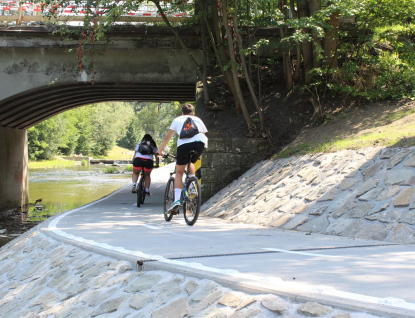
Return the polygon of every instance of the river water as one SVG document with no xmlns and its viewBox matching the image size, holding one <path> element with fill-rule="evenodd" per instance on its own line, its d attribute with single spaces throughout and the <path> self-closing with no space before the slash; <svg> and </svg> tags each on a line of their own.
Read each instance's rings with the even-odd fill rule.
<svg viewBox="0 0 415 318">
<path fill-rule="evenodd" d="M 29 200 L 30 204 L 26 221 L 41 221 L 49 217 L 81 206 L 99 199 L 106 195 L 131 182 L 131 176 L 132 172 L 127 172 L 116 174 L 104 174 L 102 165 L 91 165 L 89 166 L 78 166 L 70 168 L 48 169 L 30 169 L 29 174 Z M 36 205 L 36 207 L 32 205 L 39 199 L 43 200 Z M 118 170 L 125 171 L 122 167 Z"/>
</svg>

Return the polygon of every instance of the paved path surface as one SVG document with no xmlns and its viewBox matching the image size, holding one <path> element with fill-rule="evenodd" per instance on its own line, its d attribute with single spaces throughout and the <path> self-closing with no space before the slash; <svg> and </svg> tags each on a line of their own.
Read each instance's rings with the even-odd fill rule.
<svg viewBox="0 0 415 318">
<path fill-rule="evenodd" d="M 129 187 L 125 187 L 106 198 L 84 207 L 65 213 L 43 224 L 42 232 L 55 238 L 101 253 L 135 262 L 139 260 L 143 261 L 145 270 L 166 270 L 196 277 L 212 279 L 226 286 L 247 292 L 273 293 L 303 301 L 312 300 L 323 304 L 367 312 L 387 317 L 415 317 L 415 293 L 414 284 L 415 256 L 413 245 L 398 245 L 376 241 L 291 231 L 253 225 L 227 222 L 216 218 L 201 217 L 193 227 L 187 226 L 181 215 L 175 216 L 171 222 L 165 222 L 162 213 L 162 198 L 169 167 L 154 170 L 153 176 L 152 195 L 141 208 L 137 208 Z"/>
</svg>

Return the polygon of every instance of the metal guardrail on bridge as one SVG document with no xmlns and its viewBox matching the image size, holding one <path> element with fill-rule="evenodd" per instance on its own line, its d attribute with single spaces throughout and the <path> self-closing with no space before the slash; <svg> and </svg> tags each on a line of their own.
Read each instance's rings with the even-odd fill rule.
<svg viewBox="0 0 415 318">
<path fill-rule="evenodd" d="M 47 5 L 40 3 L 28 2 L 8 1 L 0 0 L 0 22 L 11 22 L 19 25 L 25 22 L 48 22 L 46 21 L 59 22 L 84 21 L 85 16 L 92 14 L 98 17 L 105 15 L 107 11 L 106 7 L 92 8 L 87 9 L 83 4 L 72 4 L 65 7 L 57 5 Z M 159 14 L 154 3 L 148 1 L 141 4 L 136 11 L 131 11 L 120 17 L 117 21 L 122 22 L 163 22 L 160 12 Z M 193 1 L 189 1 L 184 4 L 183 10 L 172 10 L 171 6 L 166 2 L 160 4 L 170 22 L 179 22 L 193 16 L 194 6 Z M 50 12 L 57 13 L 56 17 L 49 18 L 46 14 Z"/>
</svg>

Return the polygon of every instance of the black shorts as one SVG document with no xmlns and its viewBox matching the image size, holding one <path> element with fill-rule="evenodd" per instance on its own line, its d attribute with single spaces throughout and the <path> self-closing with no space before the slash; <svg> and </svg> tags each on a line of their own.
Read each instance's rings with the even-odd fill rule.
<svg viewBox="0 0 415 318">
<path fill-rule="evenodd" d="M 202 142 L 193 142 L 191 143 L 187 143 L 182 145 L 177 148 L 177 157 L 176 164 L 179 165 L 186 165 L 189 161 L 189 153 L 191 150 L 195 150 L 196 152 L 191 158 L 191 162 L 194 163 L 198 160 L 203 152 L 204 148 L 204 143 Z"/>
<path fill-rule="evenodd" d="M 144 171 L 151 171 L 153 168 L 153 160 L 149 159 L 136 157 L 133 161 L 133 169 L 136 171 L 140 171 L 143 167 Z"/>
</svg>

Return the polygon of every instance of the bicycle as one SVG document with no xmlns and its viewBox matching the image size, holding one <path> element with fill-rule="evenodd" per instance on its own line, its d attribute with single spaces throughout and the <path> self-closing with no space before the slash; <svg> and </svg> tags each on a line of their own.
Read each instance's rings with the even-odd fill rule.
<svg viewBox="0 0 415 318">
<path fill-rule="evenodd" d="M 137 203 L 137 207 L 141 207 L 139 206 L 144 203 L 146 196 L 145 185 L 144 168 L 143 166 L 140 172 L 139 178 L 136 185 Z M 159 167 L 158 160 L 156 165 L 153 165 L 153 168 L 157 168 Z"/>
<path fill-rule="evenodd" d="M 198 218 L 200 210 L 201 204 L 201 195 L 200 184 L 198 178 L 194 176 L 189 177 L 189 171 L 191 162 L 190 159 L 194 152 L 192 150 L 189 154 L 189 159 L 185 173 L 186 177 L 184 182 L 180 197 L 181 206 L 183 207 L 183 211 L 185 222 L 189 225 L 194 225 Z M 164 217 L 166 221 L 171 221 L 174 215 L 179 214 L 179 212 L 168 211 L 169 208 L 174 201 L 174 184 L 176 169 L 175 171 L 170 173 L 170 177 L 167 183 L 164 198 Z M 176 159 L 176 157 L 169 154 L 162 156 L 165 158 L 169 157 Z"/>
<path fill-rule="evenodd" d="M 139 179 L 136 186 L 137 200 L 137 207 L 141 207 L 139 206 L 144 203 L 146 195 L 145 190 L 144 174 L 144 170 L 142 167 L 140 174 Z"/>
</svg>

